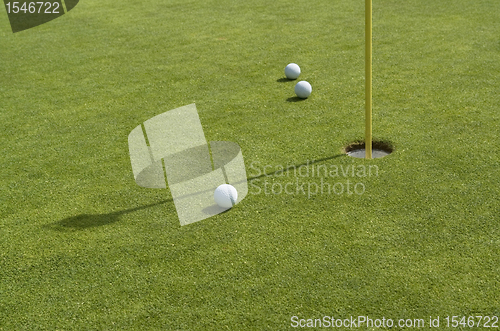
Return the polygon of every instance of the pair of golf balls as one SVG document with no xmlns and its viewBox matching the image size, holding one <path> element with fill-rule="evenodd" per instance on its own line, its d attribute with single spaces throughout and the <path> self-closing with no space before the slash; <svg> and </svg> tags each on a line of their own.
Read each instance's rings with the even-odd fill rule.
<svg viewBox="0 0 500 331">
<path fill-rule="evenodd" d="M 309 97 L 312 92 L 312 86 L 306 81 L 299 81 L 295 86 L 295 92 L 298 97 L 304 99 Z M 288 79 L 293 80 L 297 79 L 299 76 L 301 72 L 300 68 L 297 64 L 293 63 L 289 63 L 285 68 L 285 74 Z"/>
</svg>

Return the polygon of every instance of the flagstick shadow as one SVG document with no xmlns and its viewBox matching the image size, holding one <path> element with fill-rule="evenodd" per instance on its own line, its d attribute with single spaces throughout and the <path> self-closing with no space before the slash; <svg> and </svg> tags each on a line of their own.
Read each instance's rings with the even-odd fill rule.
<svg viewBox="0 0 500 331">
<path fill-rule="evenodd" d="M 154 203 L 114 212 L 103 214 L 81 214 L 76 216 L 72 216 L 45 226 L 46 227 L 58 231 L 81 230 L 107 225 L 119 221 L 121 216 L 127 214 L 137 211 L 146 209 L 171 202 L 174 200 L 171 198 Z M 284 169 L 276 171 L 272 173 L 265 173 L 258 176 L 249 177 L 245 180 L 250 181 L 265 177 L 279 175 L 291 170 L 299 168 L 303 166 L 307 166 L 326 161 L 345 156 L 347 154 L 338 154 L 329 157 L 306 161 L 308 162 L 296 165 L 291 165 Z M 187 195 L 185 197 L 202 193 L 201 191 L 196 193 Z M 232 183 L 234 184 L 238 184 L 242 182 Z"/>
<path fill-rule="evenodd" d="M 291 170 L 294 170 L 303 166 L 307 166 L 326 161 L 346 156 L 346 154 L 339 154 L 328 157 L 319 159 L 317 159 L 308 161 L 308 162 L 296 165 L 289 165 L 287 168 L 278 170 L 271 173 L 265 173 L 257 176 L 251 177 L 248 178 L 249 181 L 265 177 L 280 175 L 287 172 Z"/>
<path fill-rule="evenodd" d="M 137 211 L 174 201 L 172 199 L 168 199 L 162 201 L 146 205 L 123 210 L 105 214 L 82 214 L 75 216 L 69 217 L 54 223 L 44 226 L 54 230 L 60 231 L 75 230 L 82 230 L 90 228 L 95 227 L 111 224 L 116 222 L 120 220 L 120 216 Z"/>
</svg>

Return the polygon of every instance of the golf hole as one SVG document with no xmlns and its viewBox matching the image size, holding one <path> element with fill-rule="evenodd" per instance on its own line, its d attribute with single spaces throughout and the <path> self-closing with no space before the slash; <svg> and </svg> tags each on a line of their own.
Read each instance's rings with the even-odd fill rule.
<svg viewBox="0 0 500 331">
<path fill-rule="evenodd" d="M 376 141 L 372 141 L 372 158 L 381 158 L 388 155 L 392 153 L 393 149 L 392 145 L 388 142 Z M 345 153 L 349 156 L 357 158 L 365 158 L 365 142 L 359 141 L 350 144 L 345 147 Z"/>
</svg>

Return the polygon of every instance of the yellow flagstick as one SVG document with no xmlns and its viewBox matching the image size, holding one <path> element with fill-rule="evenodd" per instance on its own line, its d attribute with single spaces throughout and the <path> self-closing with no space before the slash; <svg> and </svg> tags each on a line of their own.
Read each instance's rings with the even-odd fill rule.
<svg viewBox="0 0 500 331">
<path fill-rule="evenodd" d="M 365 37 L 366 41 L 365 50 L 365 159 L 372 159 L 372 0 L 365 0 Z"/>
</svg>

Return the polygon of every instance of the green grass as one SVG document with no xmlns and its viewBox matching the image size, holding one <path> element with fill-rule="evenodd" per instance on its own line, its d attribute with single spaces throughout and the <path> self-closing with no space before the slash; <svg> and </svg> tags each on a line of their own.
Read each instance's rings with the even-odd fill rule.
<svg viewBox="0 0 500 331">
<path fill-rule="evenodd" d="M 313 318 L 367 315 L 373 318 L 425 318 L 452 315 L 500 315 L 500 182 L 498 133 L 500 129 L 500 27 L 497 0 L 421 1 L 380 0 L 374 2 L 374 136 L 396 146 L 392 156 L 370 161 L 343 156 L 341 150 L 347 143 L 364 138 L 364 1 L 316 1 L 309 2 L 273 1 L 105 1 L 85 0 L 67 14 L 39 27 L 12 34 L 6 13 L 0 15 L 0 137 L 2 174 L 0 181 L 0 330 L 291 330 L 291 317 Z M 229 140 L 240 144 L 251 184 L 249 196 L 231 211 L 181 228 L 169 191 L 139 188 L 133 180 L 126 137 L 133 128 L 159 113 L 195 102 L 208 140 Z M 286 176 L 259 177 L 255 168 L 300 165 L 317 159 L 315 166 L 378 166 L 378 177 L 323 177 L 326 183 L 362 182 L 366 188 L 365 194 L 317 194 L 255 194 L 255 186 L 286 184 L 297 179 L 289 171 Z M 313 85 L 313 93 L 308 100 L 292 102 L 294 82 L 279 81 L 288 62 L 300 64 L 303 78 Z M 319 177 L 298 177 L 301 182 L 319 182 Z"/>
</svg>

